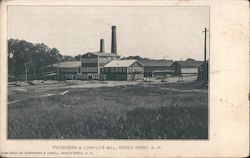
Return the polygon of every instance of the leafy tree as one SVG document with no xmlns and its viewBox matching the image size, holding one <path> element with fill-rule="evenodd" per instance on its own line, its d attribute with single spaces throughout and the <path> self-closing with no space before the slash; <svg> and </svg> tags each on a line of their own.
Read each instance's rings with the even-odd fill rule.
<svg viewBox="0 0 250 158">
<path fill-rule="evenodd" d="M 35 44 L 28 42 L 24 40 L 15 39 L 11 39 L 9 40 L 8 41 L 8 72 L 9 76 L 12 76 L 17 77 L 25 74 L 25 65 L 27 66 L 28 72 L 29 74 L 34 73 L 38 73 L 47 71 L 46 70 L 47 66 L 51 65 L 57 62 L 62 60 L 62 56 L 56 48 L 50 48 L 46 45 L 42 43 L 40 44 Z"/>
<path fill-rule="evenodd" d="M 82 55 L 76 55 L 78 56 L 74 56 L 74 58 L 76 61 L 80 61 L 80 56 Z"/>
</svg>

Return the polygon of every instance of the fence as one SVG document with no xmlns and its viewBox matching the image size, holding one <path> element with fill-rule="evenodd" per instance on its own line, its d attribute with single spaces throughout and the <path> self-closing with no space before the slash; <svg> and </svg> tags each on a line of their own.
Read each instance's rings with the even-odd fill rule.
<svg viewBox="0 0 250 158">
<path fill-rule="evenodd" d="M 50 72 L 37 73 L 33 74 L 21 75 L 17 77 L 9 76 L 8 79 L 9 82 L 16 81 L 26 81 L 26 77 L 27 79 L 27 81 L 34 80 L 44 80 L 53 79 L 57 79 L 57 73 L 54 71 L 52 71 Z"/>
</svg>

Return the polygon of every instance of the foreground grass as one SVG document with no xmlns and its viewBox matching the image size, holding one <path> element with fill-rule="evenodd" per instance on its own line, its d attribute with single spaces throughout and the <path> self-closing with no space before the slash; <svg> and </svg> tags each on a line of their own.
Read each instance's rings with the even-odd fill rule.
<svg viewBox="0 0 250 158">
<path fill-rule="evenodd" d="M 157 85 L 143 84 L 139 85 L 103 88 L 79 89 L 71 89 L 65 96 L 57 95 L 41 98 L 33 98 L 27 97 L 29 100 L 9 105 L 8 112 L 8 138 L 21 139 L 54 138 L 89 139 L 108 138 L 131 139 L 143 139 L 147 138 L 156 139 L 166 138 L 185 139 L 198 138 L 202 139 L 208 137 L 208 116 L 207 93 L 203 93 L 195 92 L 191 93 L 171 91 L 166 89 L 161 89 L 164 85 Z M 191 86 L 183 83 L 174 86 L 174 88 L 181 88 L 185 87 L 189 88 Z"/>
</svg>

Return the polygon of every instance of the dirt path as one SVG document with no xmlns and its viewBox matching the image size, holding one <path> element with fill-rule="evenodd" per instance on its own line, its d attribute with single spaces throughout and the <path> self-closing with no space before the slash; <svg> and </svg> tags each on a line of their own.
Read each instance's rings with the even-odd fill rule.
<svg viewBox="0 0 250 158">
<path fill-rule="evenodd" d="M 27 99 L 22 99 L 13 101 L 6 103 L 9 105 L 15 103 L 17 103 L 29 100 L 30 99 L 32 98 L 25 98 Z M 48 97 L 56 95 L 61 95 L 59 94 L 43 94 L 45 95 L 37 96 L 31 99 L 43 98 L 44 97 Z"/>
</svg>

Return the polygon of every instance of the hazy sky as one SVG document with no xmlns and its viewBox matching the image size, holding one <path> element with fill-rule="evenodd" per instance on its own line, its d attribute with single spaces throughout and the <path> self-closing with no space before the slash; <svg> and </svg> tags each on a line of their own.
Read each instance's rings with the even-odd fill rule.
<svg viewBox="0 0 250 158">
<path fill-rule="evenodd" d="M 13 38 L 23 39 L 30 42 L 37 43 L 43 43 L 51 47 L 57 48 L 61 54 L 73 56 L 79 54 L 83 54 L 90 51 L 99 51 L 99 39 L 105 38 L 105 51 L 110 53 L 111 29 L 112 24 L 117 26 L 117 44 L 118 54 L 122 56 L 139 55 L 143 57 L 156 58 L 163 58 L 176 60 L 190 58 L 203 59 L 204 41 L 204 33 L 202 33 L 205 27 L 209 28 L 209 11 L 208 7 L 114 7 L 74 6 L 10 6 L 8 9 L 8 39 Z"/>
</svg>

